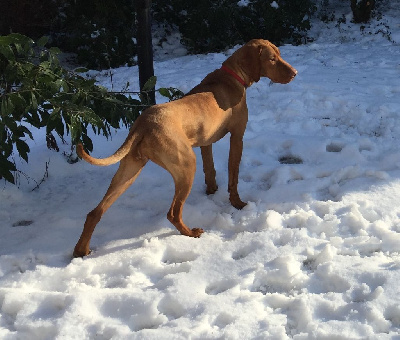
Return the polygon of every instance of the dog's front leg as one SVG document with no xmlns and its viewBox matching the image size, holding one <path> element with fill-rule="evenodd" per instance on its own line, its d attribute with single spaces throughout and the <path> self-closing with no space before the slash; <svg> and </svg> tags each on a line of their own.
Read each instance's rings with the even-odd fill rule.
<svg viewBox="0 0 400 340">
<path fill-rule="evenodd" d="M 231 203 L 234 207 L 238 209 L 242 209 L 247 204 L 241 200 L 239 196 L 237 188 L 238 182 L 239 171 L 239 167 L 241 159 L 243 147 L 243 135 L 236 134 L 232 134 L 230 140 L 229 164 L 228 165 L 229 179 L 228 186 L 229 198 Z"/>
<path fill-rule="evenodd" d="M 201 147 L 201 152 L 203 164 L 203 169 L 205 176 L 206 192 L 209 196 L 209 194 L 213 194 L 217 191 L 218 187 L 216 181 L 216 173 L 213 160 L 212 148 L 212 144 L 209 144 L 211 145 Z"/>
</svg>

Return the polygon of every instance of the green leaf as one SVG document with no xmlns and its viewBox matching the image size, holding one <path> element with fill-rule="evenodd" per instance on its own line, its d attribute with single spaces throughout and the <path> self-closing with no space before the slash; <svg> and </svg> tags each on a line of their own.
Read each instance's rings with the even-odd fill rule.
<svg viewBox="0 0 400 340">
<path fill-rule="evenodd" d="M 138 108 L 141 104 L 141 102 L 137 99 L 133 98 L 129 96 L 127 99 L 127 101 L 126 105 L 138 106 Z"/>
<path fill-rule="evenodd" d="M 33 44 L 33 40 L 28 37 L 18 33 L 13 33 L 6 36 L 0 36 L 0 45 L 6 46 L 7 45 L 11 45 L 16 43 L 29 44 Z"/>
<path fill-rule="evenodd" d="M 33 140 L 33 136 L 30 130 L 26 127 L 22 125 L 21 124 L 18 128 L 18 130 L 22 132 L 24 135 L 28 135 L 30 138 L 31 139 Z"/>
<path fill-rule="evenodd" d="M 4 116 L 8 115 L 8 105 L 6 97 L 3 97 L 1 103 L 1 110 L 0 115 L 4 117 Z"/>
<path fill-rule="evenodd" d="M 14 104 L 13 103 L 12 98 L 8 97 L 7 100 L 7 109 L 8 113 L 13 113 L 13 112 L 15 108 Z"/>
<path fill-rule="evenodd" d="M 61 114 L 61 110 L 58 108 L 53 110 L 48 119 L 47 125 L 46 128 L 47 133 L 49 133 L 53 130 L 55 130 L 60 137 L 63 137 L 64 133 L 64 125 L 63 120 Z"/>
<path fill-rule="evenodd" d="M 63 80 L 62 85 L 63 92 L 69 92 L 70 90 L 70 88 L 67 82 L 68 81 Z"/>
<path fill-rule="evenodd" d="M 38 106 L 38 104 L 36 96 L 35 96 L 34 92 L 31 92 L 31 107 L 33 110 L 37 110 Z"/>
<path fill-rule="evenodd" d="M 0 45 L 0 54 L 1 54 L 7 59 L 11 61 L 15 61 L 15 57 L 14 52 L 10 46 L 4 45 L 6 46 Z"/>
<path fill-rule="evenodd" d="M 36 43 L 38 47 L 42 48 L 48 43 L 49 39 L 49 37 L 48 36 L 44 36 L 40 38 Z"/>
<path fill-rule="evenodd" d="M 14 108 L 17 110 L 22 110 L 25 108 L 26 104 L 26 102 L 24 98 L 22 97 L 20 93 L 16 92 L 11 94 L 10 94 L 9 98 L 13 106 L 13 110 Z"/>
<path fill-rule="evenodd" d="M 88 109 L 89 110 L 85 110 L 82 114 L 82 118 L 83 116 L 84 120 L 93 125 L 100 127 L 104 124 L 103 123 L 100 117 L 92 110 Z"/>
<path fill-rule="evenodd" d="M 172 94 L 172 98 L 170 99 L 174 100 L 182 98 L 185 94 L 180 90 L 176 88 L 169 88 L 169 89 Z"/>
<path fill-rule="evenodd" d="M 54 55 L 57 55 L 62 53 L 60 49 L 57 47 L 51 47 L 49 50 L 50 53 Z"/>
<path fill-rule="evenodd" d="M 33 45 L 34 41 L 30 38 L 24 35 L 17 33 L 12 33 L 8 35 L 13 41 L 15 43 L 28 44 Z"/>
<path fill-rule="evenodd" d="M 21 44 L 17 43 L 15 43 L 14 46 L 16 50 L 19 55 L 23 55 L 24 53 L 24 51 Z"/>
<path fill-rule="evenodd" d="M 37 110 L 31 110 L 24 116 L 24 120 L 33 126 L 39 128 L 41 127 L 41 123 L 40 118 L 38 114 Z"/>
<path fill-rule="evenodd" d="M 82 141 L 84 146 L 86 150 L 91 151 L 89 152 L 93 151 L 93 145 L 92 141 L 86 134 L 82 134 Z"/>
<path fill-rule="evenodd" d="M 156 84 L 157 78 L 156 76 L 152 76 L 147 80 L 142 89 L 142 91 L 150 91 L 154 90 Z"/>
<path fill-rule="evenodd" d="M 19 140 L 16 141 L 16 146 L 19 154 L 27 163 L 28 161 L 28 156 L 27 154 L 29 153 L 30 149 L 27 143 L 19 139 Z"/>
<path fill-rule="evenodd" d="M 7 181 L 13 184 L 15 184 L 15 180 L 13 175 L 12 174 L 10 170 L 6 169 L 2 169 L 0 164 L 0 176 L 1 176 Z"/>
<path fill-rule="evenodd" d="M 74 72 L 79 73 L 85 73 L 89 71 L 88 69 L 83 67 L 78 67 L 80 68 L 76 68 L 74 71 Z"/>
<path fill-rule="evenodd" d="M 82 133 L 82 129 L 81 122 L 78 116 L 77 115 L 73 115 L 71 118 L 71 125 L 70 123 L 69 128 L 71 135 L 71 139 L 74 141 L 80 140 L 81 135 Z"/>
<path fill-rule="evenodd" d="M 167 98 L 171 99 L 171 95 L 170 91 L 166 88 L 160 88 L 158 91 L 162 96 Z"/>
<path fill-rule="evenodd" d="M 9 45 L 13 43 L 13 39 L 9 36 L 0 36 L 0 46 L 5 46 Z"/>
<path fill-rule="evenodd" d="M 108 91 L 108 89 L 100 85 L 98 85 L 94 88 L 101 93 L 107 93 Z"/>
<path fill-rule="evenodd" d="M 16 131 L 18 128 L 16 121 L 11 117 L 10 116 L 7 116 L 3 117 L 3 119 L 4 124 L 8 127 L 8 129 L 12 131 Z"/>
<path fill-rule="evenodd" d="M 14 164 L 7 159 L 1 154 L 0 155 L 0 177 L 2 177 L 7 181 L 13 184 L 15 184 L 14 176 L 12 175 L 12 171 L 16 171 L 16 168 Z"/>
</svg>

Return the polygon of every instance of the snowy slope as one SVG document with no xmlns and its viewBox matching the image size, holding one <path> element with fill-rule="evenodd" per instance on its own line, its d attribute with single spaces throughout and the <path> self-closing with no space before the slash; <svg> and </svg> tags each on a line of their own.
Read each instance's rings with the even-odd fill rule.
<svg viewBox="0 0 400 340">
<path fill-rule="evenodd" d="M 91 242 L 93 254 L 83 259 L 71 259 L 73 248 L 81 232 L 85 216 L 101 199 L 117 166 L 102 168 L 80 162 L 70 166 L 61 154 L 46 150 L 43 133 L 38 131 L 32 144 L 29 168 L 21 165 L 30 177 L 40 180 L 49 161 L 49 177 L 34 191 L 35 183 L 21 175 L 19 188 L 2 183 L 0 191 L 0 339 L 400 339 L 400 205 L 400 2 L 392 1 L 391 10 L 362 34 L 356 25 L 315 24 L 315 42 L 301 46 L 281 46 L 281 53 L 300 73 L 289 85 L 270 85 L 265 78 L 248 90 L 249 121 L 245 136 L 239 183 L 240 196 L 249 203 L 241 212 L 230 206 L 226 190 L 229 137 L 215 143 L 214 154 L 219 192 L 206 196 L 200 156 L 194 185 L 184 209 L 184 219 L 189 226 L 205 228 L 205 232 L 199 240 L 181 236 L 165 218 L 175 189 L 170 175 L 153 164 L 148 164 L 133 186 L 111 207 L 97 227 Z M 222 54 L 177 57 L 155 62 L 158 86 L 175 86 L 186 92 L 221 63 L 232 51 Z M 95 136 L 93 156 L 110 156 L 123 141 L 128 132 L 118 131 L 110 141 Z M 122 87 L 128 80 L 133 85 L 138 76 L 137 67 L 113 69 L 114 88 Z M 390 41 L 387 33 L 374 34 L 382 21 L 390 28 Z M 100 74 L 98 80 L 110 88 L 110 78 Z M 300 164 L 285 164 L 285 160 L 301 160 Z"/>
</svg>

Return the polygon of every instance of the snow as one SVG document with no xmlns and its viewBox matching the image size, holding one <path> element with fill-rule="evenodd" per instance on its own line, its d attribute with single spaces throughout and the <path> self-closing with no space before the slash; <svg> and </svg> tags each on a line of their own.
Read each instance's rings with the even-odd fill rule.
<svg viewBox="0 0 400 340">
<path fill-rule="evenodd" d="M 247 7 L 249 4 L 249 0 L 240 0 L 237 4 L 239 5 L 237 6 Z"/>
<path fill-rule="evenodd" d="M 29 167 L 20 162 L 25 175 L 21 175 L 18 188 L 2 182 L 0 193 L 0 339 L 341 339 L 400 339 L 400 298 L 398 292 L 400 269 L 400 51 L 399 1 L 392 1 L 392 9 L 381 18 L 391 28 L 391 42 L 385 34 L 368 34 L 378 26 L 366 27 L 363 34 L 354 24 L 315 23 L 313 29 L 316 40 L 306 46 L 281 46 L 281 55 L 300 72 L 295 80 L 288 85 L 270 84 L 265 78 L 248 90 L 249 121 L 244 140 L 244 151 L 240 169 L 239 192 L 248 204 L 241 212 L 230 206 L 226 190 L 229 136 L 214 145 L 214 155 L 219 189 L 215 195 L 206 196 L 200 153 L 197 148 L 198 167 L 192 191 L 184 208 L 184 219 L 189 226 L 204 228 L 205 232 L 199 240 L 181 236 L 166 219 L 174 188 L 170 174 L 153 164 L 148 164 L 135 183 L 106 213 L 95 231 L 91 242 L 93 253 L 84 259 L 72 259 L 72 250 L 81 232 L 85 216 L 101 199 L 117 166 L 95 167 L 84 162 L 68 165 L 63 155 L 46 149 L 43 131 L 37 131 L 31 149 Z M 181 47 L 178 57 L 162 58 L 154 64 L 159 86 L 172 86 L 188 91 L 233 52 L 183 57 Z M 127 130 L 120 130 L 109 140 L 94 136 L 94 155 L 98 157 L 112 154 L 126 137 Z M 137 67 L 113 69 L 114 90 L 139 77 Z M 99 73 L 99 83 L 111 87 L 110 78 Z M 48 176 L 38 189 L 32 191 L 45 172 L 48 161 Z M 298 160 L 293 165 L 279 160 Z M 69 145 L 61 145 L 64 151 L 69 151 Z"/>
<path fill-rule="evenodd" d="M 279 6 L 276 1 L 274 1 L 270 4 L 271 6 L 272 7 L 276 9 L 280 8 L 279 7 Z"/>
</svg>

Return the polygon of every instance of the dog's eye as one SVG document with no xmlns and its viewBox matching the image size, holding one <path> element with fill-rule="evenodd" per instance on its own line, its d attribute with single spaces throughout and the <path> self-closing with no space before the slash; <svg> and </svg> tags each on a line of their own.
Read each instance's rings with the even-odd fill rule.
<svg viewBox="0 0 400 340">
<path fill-rule="evenodd" d="M 275 62 L 276 60 L 276 58 L 275 57 L 271 57 L 270 60 L 271 62 Z"/>
</svg>

